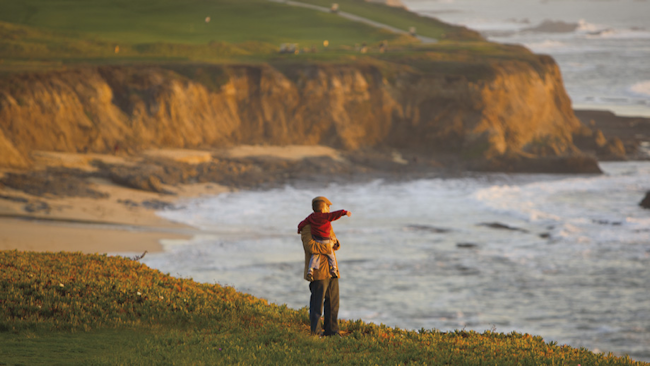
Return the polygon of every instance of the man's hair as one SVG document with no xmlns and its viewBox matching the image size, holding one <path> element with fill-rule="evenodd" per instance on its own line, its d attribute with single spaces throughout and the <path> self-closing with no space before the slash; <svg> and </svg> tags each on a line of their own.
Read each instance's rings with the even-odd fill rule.
<svg viewBox="0 0 650 366">
<path fill-rule="evenodd" d="M 312 204 L 312 208 L 314 212 L 322 212 L 325 207 L 326 207 L 326 203 L 323 201 L 319 200 L 317 201 L 313 201 Z"/>
</svg>

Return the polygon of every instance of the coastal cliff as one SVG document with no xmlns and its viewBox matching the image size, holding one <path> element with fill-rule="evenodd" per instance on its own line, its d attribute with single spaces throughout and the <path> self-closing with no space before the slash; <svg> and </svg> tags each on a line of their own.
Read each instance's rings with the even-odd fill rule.
<svg viewBox="0 0 650 366">
<path fill-rule="evenodd" d="M 582 126 L 574 115 L 557 66 L 549 56 L 535 56 L 535 62 L 511 60 L 495 61 L 462 69 L 447 69 L 448 64 L 432 62 L 416 67 L 412 64 L 386 63 L 311 64 L 104 66 L 7 76 L 0 85 L 0 166 L 28 168 L 33 150 L 72 152 L 112 152 L 117 149 L 128 152 L 157 147 L 176 148 L 210 148 L 247 144 L 287 145 L 324 145 L 348 151 L 367 148 L 408 150 L 431 156 L 441 153 L 457 154 L 470 161 L 489 161 L 507 156 L 541 157 L 570 155 L 578 152 L 572 142 L 572 137 Z"/>
</svg>

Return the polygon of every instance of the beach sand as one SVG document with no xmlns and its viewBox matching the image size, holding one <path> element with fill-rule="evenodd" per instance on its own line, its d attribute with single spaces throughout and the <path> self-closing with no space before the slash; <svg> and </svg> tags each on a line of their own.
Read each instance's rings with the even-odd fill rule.
<svg viewBox="0 0 650 366">
<path fill-rule="evenodd" d="M 15 249 L 23 251 L 52 252 L 64 251 L 90 253 L 131 253 L 156 252 L 162 250 L 160 239 L 187 239 L 186 235 L 156 232 L 136 231 L 125 228 L 87 226 L 83 224 L 64 223 L 41 221 L 29 221 L 21 219 L 4 218 L 0 220 L 0 250 L 11 250 Z"/>
<path fill-rule="evenodd" d="M 117 185 L 108 180 L 94 177 L 87 179 L 93 190 L 107 194 L 106 198 L 55 197 L 47 194 L 35 196 L 16 190 L 0 186 L 0 250 L 45 251 L 68 251 L 88 253 L 129 253 L 140 254 L 145 251 L 154 252 L 164 250 L 160 240 L 190 239 L 197 231 L 193 228 L 166 220 L 156 215 L 156 210 L 144 207 L 143 202 L 161 202 L 176 204 L 186 199 L 206 195 L 215 195 L 233 190 L 213 183 L 172 186 L 163 187 L 174 195 L 148 192 Z M 65 153 L 37 151 L 33 153 L 34 170 L 62 167 L 91 172 L 96 168 L 90 163 L 94 160 L 99 160 L 112 164 L 131 165 L 143 158 L 169 159 L 188 164 L 206 162 L 213 156 L 247 157 L 266 156 L 294 160 L 317 156 L 327 156 L 337 160 L 341 159 L 336 150 L 324 147 L 286 146 L 281 148 L 270 146 L 240 146 L 230 149 L 215 151 L 202 151 L 171 149 L 146 151 L 139 156 L 124 157 L 111 155 Z M 0 176 L 10 171 L 0 171 Z"/>
<path fill-rule="evenodd" d="M 86 253 L 145 252 L 154 252 L 163 250 L 159 240 L 166 239 L 190 239 L 191 228 L 164 219 L 156 215 L 155 210 L 131 205 L 123 202 L 138 202 L 157 200 L 172 204 L 176 201 L 205 194 L 218 194 L 228 190 L 214 185 L 200 185 L 176 188 L 177 196 L 171 197 L 118 186 L 100 179 L 91 179 L 93 188 L 100 192 L 109 194 L 108 198 L 80 198 L 34 197 L 21 192 L 5 189 L 0 190 L 0 195 L 23 198 L 36 203 L 36 207 L 48 207 L 36 212 L 26 211 L 26 203 L 0 199 L 0 250 L 61 251 L 80 251 Z"/>
<path fill-rule="evenodd" d="M 162 185 L 158 193 L 118 185 L 101 174 L 77 174 L 88 183 L 90 188 L 106 197 L 69 197 L 69 193 L 52 195 L 53 189 L 38 189 L 31 195 L 20 189 L 13 189 L 0 185 L 0 250 L 61 251 L 80 251 L 86 253 L 131 253 L 154 252 L 164 250 L 161 241 L 189 239 L 200 232 L 196 229 L 156 216 L 156 210 L 163 210 L 165 205 L 182 205 L 183 200 L 204 195 L 215 195 L 236 190 L 260 187 L 246 173 L 224 181 L 227 186 L 214 183 Z M 31 172 L 47 169 L 73 169 L 78 172 L 98 172 L 98 160 L 107 165 L 135 169 L 144 178 L 151 176 L 138 164 L 149 161 L 164 161 L 185 166 L 238 159 L 269 158 L 292 163 L 277 166 L 289 166 L 289 170 L 274 170 L 273 165 L 257 167 L 257 175 L 282 177 L 277 182 L 303 180 L 310 182 L 309 174 L 331 174 L 329 169 L 347 168 L 346 181 L 365 176 L 364 169 L 381 173 L 383 177 L 410 177 L 414 174 L 434 173 L 441 165 L 432 160 L 405 158 L 393 151 L 381 156 L 355 154 L 351 156 L 325 146 L 293 146 L 243 145 L 227 149 L 199 150 L 167 149 L 149 150 L 133 156 L 71 153 L 36 151 L 31 154 L 34 162 Z M 578 117 L 591 127 L 601 129 L 610 137 L 619 136 L 625 144 L 640 147 L 637 155 L 647 154 L 643 147 L 650 139 L 650 119 L 629 119 L 598 111 L 576 111 Z M 216 164 L 219 169 L 239 169 L 245 172 L 246 166 Z M 7 173 L 26 173 L 0 169 L 0 178 Z M 314 159 L 325 158 L 326 165 Z M 333 176 L 343 176 L 337 172 Z M 304 169 L 311 168 L 311 173 Z"/>
</svg>

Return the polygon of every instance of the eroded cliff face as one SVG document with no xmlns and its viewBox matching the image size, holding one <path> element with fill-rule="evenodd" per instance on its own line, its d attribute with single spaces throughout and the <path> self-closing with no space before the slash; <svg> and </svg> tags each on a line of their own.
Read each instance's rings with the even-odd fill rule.
<svg viewBox="0 0 650 366">
<path fill-rule="evenodd" d="M 534 68 L 524 62 L 504 61 L 492 64 L 490 76 L 473 81 L 461 76 L 422 73 L 404 65 L 386 73 L 380 66 L 364 64 L 283 66 L 281 71 L 268 65 L 250 66 L 119 66 L 88 68 L 41 74 L 17 75 L 4 79 L 0 85 L 0 166 L 24 167 L 29 165 L 31 150 L 109 152 L 117 149 L 131 151 L 154 147 L 195 148 L 211 148 L 239 144 L 320 144 L 348 150 L 367 148 L 409 149 L 433 155 L 439 152 L 457 153 L 469 159 L 494 158 L 505 154 L 560 155 L 575 151 L 571 136 L 581 125 L 574 115 L 557 66 L 550 57 L 540 56 L 542 68 Z"/>
</svg>

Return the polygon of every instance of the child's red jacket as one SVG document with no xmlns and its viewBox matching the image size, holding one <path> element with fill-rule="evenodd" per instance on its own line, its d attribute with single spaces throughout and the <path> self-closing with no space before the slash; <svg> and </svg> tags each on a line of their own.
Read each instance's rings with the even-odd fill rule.
<svg viewBox="0 0 650 366">
<path fill-rule="evenodd" d="M 330 238 L 331 234 L 332 227 L 330 222 L 338 219 L 347 214 L 347 210 L 339 210 L 329 213 L 315 212 L 310 215 L 298 225 L 298 233 L 300 233 L 303 227 L 307 225 L 311 225 L 311 233 L 313 237 L 328 239 Z"/>
</svg>

